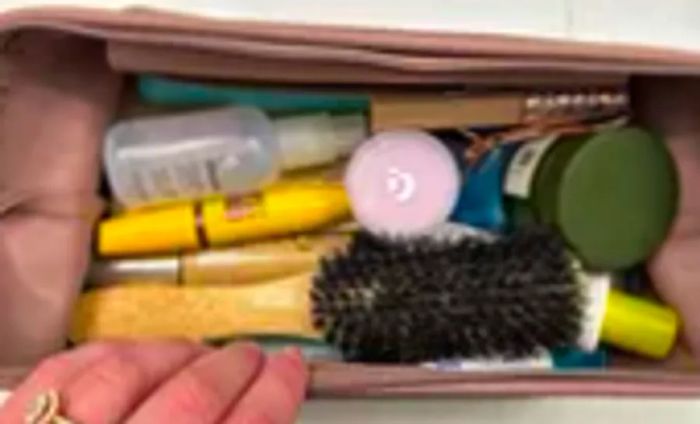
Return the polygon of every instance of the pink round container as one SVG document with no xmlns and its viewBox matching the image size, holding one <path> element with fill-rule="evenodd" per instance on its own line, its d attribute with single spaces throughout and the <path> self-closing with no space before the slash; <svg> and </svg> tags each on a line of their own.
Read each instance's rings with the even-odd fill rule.
<svg viewBox="0 0 700 424">
<path fill-rule="evenodd" d="M 353 155 L 345 175 L 345 182 L 354 215 L 360 224 L 373 233 L 394 236 L 409 236 L 425 234 L 438 225 L 446 222 L 456 204 L 461 184 L 460 173 L 455 160 L 448 149 L 436 138 L 425 132 L 419 131 L 403 130 L 379 133 L 361 145 Z"/>
</svg>

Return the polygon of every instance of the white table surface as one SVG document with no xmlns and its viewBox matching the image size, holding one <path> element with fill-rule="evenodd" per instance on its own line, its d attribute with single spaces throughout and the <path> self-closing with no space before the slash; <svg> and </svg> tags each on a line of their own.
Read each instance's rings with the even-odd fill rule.
<svg viewBox="0 0 700 424">
<path fill-rule="evenodd" d="M 455 424 L 459 423 L 470 424 L 550 424 L 697 424 L 700 420 L 700 401 L 615 399 L 534 398 L 503 400 L 485 399 L 362 401 L 340 400 L 307 402 L 299 422 L 305 424 Z"/>
<path fill-rule="evenodd" d="M 228 17 L 309 23 L 344 24 L 451 31 L 474 31 L 532 35 L 579 40 L 640 43 L 700 50 L 700 0 L 404 0 L 400 1 L 356 0 L 149 0 L 141 3 L 151 6 L 224 18 Z M 599 399 L 595 398 L 525 398 L 505 400 L 483 399 L 457 400 L 421 400 L 364 401 L 354 400 L 310 401 L 305 406 L 300 420 L 302 424 L 384 423 L 479 424 L 483 423 L 642 424 L 668 423 L 679 424 L 700 423 L 700 400 Z M 0 0 L 0 11 L 16 7 L 43 4 L 66 4 L 120 8 L 139 3 L 127 0 L 49 0 Z"/>
</svg>

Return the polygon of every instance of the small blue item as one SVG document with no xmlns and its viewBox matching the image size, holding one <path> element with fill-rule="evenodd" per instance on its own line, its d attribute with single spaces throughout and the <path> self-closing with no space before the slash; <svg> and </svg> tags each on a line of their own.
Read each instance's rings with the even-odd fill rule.
<svg viewBox="0 0 700 424">
<path fill-rule="evenodd" d="M 290 337 L 264 337 L 256 338 L 255 341 L 259 343 L 266 353 L 274 353 L 282 350 L 287 347 L 296 347 L 300 349 L 303 355 L 306 360 L 313 360 L 338 361 L 342 360 L 342 353 L 337 349 L 325 343 L 319 341 Z"/>
<path fill-rule="evenodd" d="M 565 370 L 588 369 L 598 369 L 607 367 L 609 363 L 609 353 L 607 349 L 601 347 L 592 352 L 587 352 L 577 348 L 560 348 L 552 351 L 552 356 L 554 363 L 556 369 Z"/>
<path fill-rule="evenodd" d="M 155 104 L 175 106 L 211 106 L 232 104 L 255 107 L 274 113 L 313 112 L 366 112 L 369 108 L 369 97 L 364 95 L 350 94 L 329 94 L 277 89 L 210 85 L 167 78 L 150 75 L 143 75 L 138 78 L 138 88 L 141 99 L 145 102 Z"/>
<path fill-rule="evenodd" d="M 505 230 L 507 224 L 502 189 L 504 172 L 510 155 L 508 149 L 504 147 L 497 147 L 486 154 L 473 166 L 464 168 L 464 184 L 456 207 L 452 215 L 452 221 L 495 232 L 501 232 Z"/>
</svg>

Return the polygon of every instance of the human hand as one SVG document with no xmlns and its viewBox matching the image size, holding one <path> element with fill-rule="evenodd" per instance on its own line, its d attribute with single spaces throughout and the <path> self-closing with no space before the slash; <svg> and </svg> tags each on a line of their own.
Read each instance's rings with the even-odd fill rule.
<svg viewBox="0 0 700 424">
<path fill-rule="evenodd" d="M 23 423 L 29 406 L 41 394 L 53 390 L 59 394 L 61 402 L 60 415 L 76 423 L 85 424 L 129 423 L 210 424 L 218 423 L 239 424 L 293 424 L 299 406 L 304 397 L 308 375 L 299 350 L 291 349 L 266 357 L 258 347 L 251 343 L 236 343 L 218 350 L 188 342 L 105 342 L 85 346 L 44 361 L 18 388 L 0 412 L 0 423 Z"/>
<path fill-rule="evenodd" d="M 700 362 L 700 262 L 697 257 L 700 250 L 700 119 L 700 82 L 692 78 L 649 78 L 640 80 L 634 91 L 637 95 L 635 111 L 642 123 L 662 133 L 667 142 L 677 166 L 679 174 L 680 196 L 678 215 L 667 240 L 650 262 L 648 268 L 656 289 L 662 299 L 679 311 L 683 322 L 685 341 Z"/>
<path fill-rule="evenodd" d="M 678 310 L 683 322 L 685 341 L 700 362 L 700 263 L 698 255 L 700 251 L 700 131 L 697 138 L 687 137 L 671 146 L 679 170 L 681 186 L 681 199 L 679 212 L 673 229 L 668 239 L 649 264 L 649 270 L 657 291 L 663 299 Z"/>
</svg>

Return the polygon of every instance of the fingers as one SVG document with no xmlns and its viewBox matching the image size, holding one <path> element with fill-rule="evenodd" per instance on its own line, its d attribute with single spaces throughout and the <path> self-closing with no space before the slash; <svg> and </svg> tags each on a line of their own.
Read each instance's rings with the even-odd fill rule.
<svg viewBox="0 0 700 424">
<path fill-rule="evenodd" d="M 30 402 L 40 394 L 50 390 L 60 392 L 62 413 L 76 422 L 93 423 L 107 423 L 127 422 L 133 424 L 163 422 L 170 424 L 187 423 L 216 423 L 225 418 L 231 423 L 256 423 L 284 424 L 293 423 L 304 396 L 308 375 L 298 348 L 274 355 L 266 362 L 260 348 L 251 343 L 238 343 L 217 351 L 184 342 L 153 342 L 136 344 L 118 343 L 100 343 L 60 355 L 44 363 L 16 392 L 14 396 L 0 413 L 0 422 L 21 422 Z"/>
<path fill-rule="evenodd" d="M 155 392 L 136 412 L 128 422 L 130 424 L 150 424 L 160 422 L 171 424 L 189 424 L 196 423 L 207 424 L 219 422 L 229 409 L 242 395 L 257 376 L 264 362 L 262 351 L 256 345 L 248 343 L 237 343 L 203 356 L 175 375 Z"/>
<path fill-rule="evenodd" d="M 697 276 L 700 271 L 700 264 L 697 259 L 697 253 L 700 249 L 700 235 L 694 237 L 682 238 L 678 237 L 671 240 L 663 247 L 649 264 L 649 271 L 657 291 L 663 300 L 679 311 L 683 322 L 683 329 L 685 337 L 696 358 L 700 359 L 700 310 L 697 306 L 697 300 L 700 296 L 700 287 L 697 283 Z"/>
<path fill-rule="evenodd" d="M 225 422 L 229 424 L 290 424 L 295 422 L 299 407 L 304 398 L 308 379 L 308 372 L 298 349 L 288 349 L 269 358 L 257 380 L 234 408 Z"/>
<path fill-rule="evenodd" d="M 120 346 L 98 363 L 94 363 L 61 389 L 62 411 L 66 416 L 79 423 L 116 423 L 121 422 L 128 417 L 139 403 L 161 382 L 176 372 L 192 360 L 208 351 L 205 347 L 186 342 L 170 342 L 166 341 L 134 344 Z"/>
<path fill-rule="evenodd" d="M 112 350 L 114 346 L 110 343 L 97 343 L 55 356 L 42 362 L 30 376 L 16 391 L 0 411 L 0 422 L 5 423 L 23 422 L 23 417 L 29 404 L 40 394 L 52 389 L 58 389 L 86 369 L 102 361 Z"/>
</svg>

